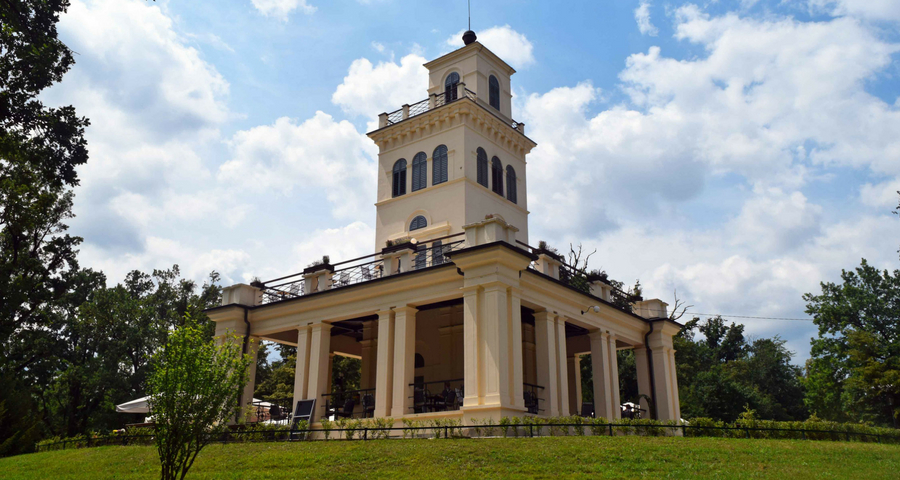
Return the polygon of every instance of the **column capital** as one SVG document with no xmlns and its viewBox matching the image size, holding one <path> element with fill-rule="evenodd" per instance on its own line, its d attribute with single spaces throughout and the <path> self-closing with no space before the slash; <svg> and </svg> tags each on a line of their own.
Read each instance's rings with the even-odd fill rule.
<svg viewBox="0 0 900 480">
<path fill-rule="evenodd" d="M 388 317 L 394 312 L 389 308 L 385 308 L 374 312 L 378 315 L 379 319 L 379 320 L 384 317 Z"/>
<path fill-rule="evenodd" d="M 333 325 L 322 322 L 318 323 L 314 323 L 308 327 L 314 331 L 330 331 Z"/>
<path fill-rule="evenodd" d="M 502 290 L 507 290 L 510 286 L 510 285 L 501 281 L 495 281 L 486 282 L 479 285 L 487 292 L 492 292 Z"/>
<path fill-rule="evenodd" d="M 533 313 L 536 320 L 540 319 L 544 321 L 554 321 L 558 314 L 547 310 L 542 311 Z"/>
<path fill-rule="evenodd" d="M 396 314 L 400 313 L 404 313 L 408 315 L 417 313 L 418 309 L 414 307 L 406 305 L 407 306 L 401 306 L 392 308 L 392 311 Z"/>
</svg>

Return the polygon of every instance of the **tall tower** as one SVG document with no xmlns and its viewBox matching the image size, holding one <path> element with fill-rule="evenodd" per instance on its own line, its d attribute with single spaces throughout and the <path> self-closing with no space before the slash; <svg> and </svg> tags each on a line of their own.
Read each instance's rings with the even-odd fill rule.
<svg viewBox="0 0 900 480">
<path fill-rule="evenodd" d="M 386 241 L 412 237 L 418 240 L 426 240 L 463 232 L 462 226 L 482 220 L 489 214 L 499 215 L 519 230 L 517 238 L 528 243 L 526 155 L 537 145 L 525 135 L 525 126 L 511 118 L 511 93 L 510 79 L 515 70 L 476 40 L 475 34 L 470 31 L 463 36 L 466 46 L 425 64 L 429 72 L 428 98 L 413 104 L 403 105 L 399 111 L 379 114 L 379 128 L 367 134 L 379 146 L 376 250 L 384 248 Z"/>
</svg>

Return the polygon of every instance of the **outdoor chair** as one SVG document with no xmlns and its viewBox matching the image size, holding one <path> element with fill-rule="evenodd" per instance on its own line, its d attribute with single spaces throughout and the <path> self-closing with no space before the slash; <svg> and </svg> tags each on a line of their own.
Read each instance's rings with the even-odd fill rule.
<svg viewBox="0 0 900 480">
<path fill-rule="evenodd" d="M 583 402 L 582 407 L 581 416 L 587 418 L 594 418 L 594 407 L 593 403 L 589 402 Z"/>
<path fill-rule="evenodd" d="M 351 398 L 348 398 L 344 403 L 343 408 L 339 411 L 335 410 L 335 417 L 352 418 L 355 405 L 355 401 Z"/>
<path fill-rule="evenodd" d="M 365 418 L 374 417 L 375 402 L 373 394 L 366 394 L 362 396 L 363 417 Z"/>
<path fill-rule="evenodd" d="M 368 281 L 373 279 L 373 276 L 370 267 L 368 265 L 361 267 L 361 272 L 362 278 L 364 281 Z"/>
<path fill-rule="evenodd" d="M 444 392 L 444 408 L 447 410 L 458 410 L 457 397 L 456 392 L 451 389 Z"/>
<path fill-rule="evenodd" d="M 414 403 L 413 407 L 414 413 L 423 413 L 427 411 L 428 407 L 426 403 L 426 393 L 424 389 L 416 388 L 414 392 Z"/>
<path fill-rule="evenodd" d="M 288 415 L 280 406 L 276 405 L 272 405 L 269 410 L 269 414 L 270 420 L 275 421 L 280 421 L 286 419 Z"/>
<path fill-rule="evenodd" d="M 532 391 L 527 391 L 523 394 L 525 406 L 528 412 L 534 414 L 538 414 L 538 404 L 537 399 Z"/>
</svg>

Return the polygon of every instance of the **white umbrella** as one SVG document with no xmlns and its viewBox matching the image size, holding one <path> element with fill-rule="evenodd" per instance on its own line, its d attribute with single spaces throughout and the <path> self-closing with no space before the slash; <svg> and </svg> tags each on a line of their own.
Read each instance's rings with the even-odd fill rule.
<svg viewBox="0 0 900 480">
<path fill-rule="evenodd" d="M 149 414 L 149 405 L 148 401 L 149 397 L 143 397 L 116 406 L 116 411 L 120 413 L 136 413 Z M 253 403 L 265 407 L 270 407 L 272 404 L 253 398 Z"/>
</svg>

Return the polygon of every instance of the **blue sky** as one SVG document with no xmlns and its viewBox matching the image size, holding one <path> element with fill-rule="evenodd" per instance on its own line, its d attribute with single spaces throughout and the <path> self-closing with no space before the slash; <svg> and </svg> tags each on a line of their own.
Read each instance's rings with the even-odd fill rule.
<svg viewBox="0 0 900 480">
<path fill-rule="evenodd" d="M 597 251 L 590 263 L 629 284 L 640 278 L 646 295 L 671 301 L 674 290 L 698 312 L 771 317 L 804 317 L 802 296 L 864 258 L 882 268 L 897 268 L 900 222 L 893 214 L 900 184 L 900 0 L 653 1 L 619 0 L 586 2 L 474 1 L 471 24 L 482 42 L 515 67 L 513 117 L 526 122 L 529 136 L 540 144 L 528 158 L 531 244 L 541 238 L 564 249 L 570 242 Z M 75 68 L 45 96 L 50 103 L 73 105 L 93 122 L 87 133 L 92 159 L 81 171 L 72 230 L 85 238 L 80 261 L 107 273 L 112 284 L 130 271 L 181 265 L 186 275 L 199 279 L 217 269 L 227 284 L 293 273 L 324 253 L 339 260 L 369 253 L 374 249 L 375 147 L 365 136 L 377 114 L 426 97 L 424 62 L 456 48 L 466 24 L 465 2 L 380 0 L 252 0 L 216 1 L 75 0 L 59 26 L 62 38 L 77 52 Z M 745 320 L 751 336 L 782 335 L 803 361 L 815 329 L 807 322 Z"/>
</svg>

